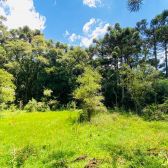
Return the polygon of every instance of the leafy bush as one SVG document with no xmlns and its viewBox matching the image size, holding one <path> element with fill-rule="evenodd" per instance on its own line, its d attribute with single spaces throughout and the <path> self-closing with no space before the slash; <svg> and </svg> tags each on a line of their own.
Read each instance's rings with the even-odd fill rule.
<svg viewBox="0 0 168 168">
<path fill-rule="evenodd" d="M 34 99 L 32 97 L 32 100 L 29 100 L 28 104 L 25 106 L 25 110 L 28 112 L 33 112 L 37 111 L 38 106 L 38 102 Z"/>
<path fill-rule="evenodd" d="M 56 100 L 52 100 L 48 103 L 50 107 L 54 112 L 58 107 L 59 103 L 60 102 Z"/>
<path fill-rule="evenodd" d="M 142 111 L 145 115 L 146 119 L 153 120 L 161 120 L 165 119 L 165 115 L 168 111 L 168 105 L 167 101 L 168 101 L 167 99 L 163 104 L 157 105 L 153 104 L 144 108 Z"/>
<path fill-rule="evenodd" d="M 44 96 L 50 97 L 52 92 L 54 91 L 51 91 L 53 90 L 47 89 L 43 91 Z"/>
<path fill-rule="evenodd" d="M 38 102 L 37 105 L 37 111 L 44 112 L 51 110 L 50 109 L 48 105 L 47 106 L 45 102 Z"/>
<path fill-rule="evenodd" d="M 66 106 L 66 109 L 69 110 L 71 109 L 71 105 L 69 101 Z"/>
<path fill-rule="evenodd" d="M 0 106 L 0 111 L 4 111 L 2 110 L 6 109 L 7 105 L 5 103 L 1 103 Z"/>
<path fill-rule="evenodd" d="M 11 112 L 15 112 L 17 108 L 15 104 L 11 104 L 9 109 Z"/>
<path fill-rule="evenodd" d="M 164 103 L 159 105 L 159 109 L 165 113 L 167 113 L 168 111 L 168 99 L 167 97 L 164 101 Z"/>
<path fill-rule="evenodd" d="M 38 102 L 34 99 L 32 97 L 32 100 L 29 100 L 28 104 L 25 106 L 25 110 L 29 112 L 35 112 L 36 111 L 45 112 L 50 110 L 49 106 L 44 102 Z"/>
<path fill-rule="evenodd" d="M 72 107 L 70 108 L 76 109 L 76 102 L 74 101 L 72 101 L 70 105 Z"/>
</svg>

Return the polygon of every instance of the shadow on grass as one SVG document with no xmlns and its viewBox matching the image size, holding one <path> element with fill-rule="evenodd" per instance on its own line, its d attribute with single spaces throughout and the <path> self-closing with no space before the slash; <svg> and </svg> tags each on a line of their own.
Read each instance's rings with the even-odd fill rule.
<svg viewBox="0 0 168 168">
<path fill-rule="evenodd" d="M 50 168 L 64 168 L 68 167 L 67 164 L 67 162 L 68 164 L 67 159 L 75 155 L 75 152 L 67 150 L 65 151 L 57 150 L 59 151 L 52 151 L 48 156 L 43 163 L 44 165 L 45 163 L 45 167 Z"/>
<path fill-rule="evenodd" d="M 160 157 L 155 155 L 151 155 L 145 151 L 141 149 L 138 148 L 132 149 L 126 146 L 111 144 L 105 144 L 100 147 L 102 148 L 108 152 L 109 152 L 112 160 L 111 161 L 114 168 L 120 167 L 122 165 L 126 165 L 123 167 L 138 168 L 142 167 L 145 168 L 150 168 L 148 167 L 155 168 L 160 168 L 164 167 L 163 164 L 164 164 L 164 160 Z"/>
</svg>

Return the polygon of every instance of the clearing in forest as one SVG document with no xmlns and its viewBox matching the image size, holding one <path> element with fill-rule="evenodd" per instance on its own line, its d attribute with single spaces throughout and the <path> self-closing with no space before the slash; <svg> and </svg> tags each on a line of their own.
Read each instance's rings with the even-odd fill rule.
<svg viewBox="0 0 168 168">
<path fill-rule="evenodd" d="M 119 168 L 130 167 L 150 167 L 155 168 L 166 167 L 168 156 L 168 125 L 166 121 L 155 121 L 151 122 L 145 121 L 137 116 L 131 115 L 123 115 L 116 113 L 112 113 L 100 114 L 92 118 L 91 123 L 79 123 L 78 118 L 80 114 L 80 111 L 66 111 L 62 112 L 30 113 L 20 112 L 22 113 L 16 112 L 12 113 L 6 112 L 0 113 L 0 167 L 3 168 L 14 167 L 35 168 L 50 168 L 61 167 L 82 168 L 92 166 L 104 168 L 110 168 L 115 167 Z"/>
</svg>

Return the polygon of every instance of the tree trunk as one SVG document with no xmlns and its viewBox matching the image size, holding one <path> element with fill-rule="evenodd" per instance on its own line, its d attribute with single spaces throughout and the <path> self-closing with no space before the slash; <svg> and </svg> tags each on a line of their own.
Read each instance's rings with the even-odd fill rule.
<svg viewBox="0 0 168 168">
<path fill-rule="evenodd" d="M 154 51 L 155 61 L 155 65 L 156 71 L 158 69 L 157 60 L 157 45 L 155 37 L 156 38 L 155 36 L 154 39 Z"/>
<path fill-rule="evenodd" d="M 121 48 L 121 67 L 123 64 L 123 53 Z M 124 87 L 122 87 L 122 100 L 123 100 L 125 95 L 124 91 Z M 124 76 L 122 74 L 122 79 L 124 79 Z M 122 103 L 122 107 L 124 107 L 123 102 Z"/>
<path fill-rule="evenodd" d="M 165 41 L 165 57 L 166 69 L 166 78 L 168 78 L 168 74 L 167 63 L 167 43 Z"/>
<path fill-rule="evenodd" d="M 116 68 L 117 80 L 117 86 L 119 83 L 119 76 L 118 63 L 118 57 L 117 55 L 116 62 Z"/>
</svg>

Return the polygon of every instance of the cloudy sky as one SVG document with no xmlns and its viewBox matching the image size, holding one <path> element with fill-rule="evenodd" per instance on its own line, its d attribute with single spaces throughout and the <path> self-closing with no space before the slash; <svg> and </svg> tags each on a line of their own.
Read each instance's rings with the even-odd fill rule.
<svg viewBox="0 0 168 168">
<path fill-rule="evenodd" d="M 145 0 L 143 8 L 140 12 L 136 13 L 131 13 L 127 10 L 126 5 L 126 0 L 47 0 L 9 0 L 5 3 L 0 2 L 0 15 L 6 16 L 8 20 L 5 24 L 10 29 L 21 27 L 28 25 L 32 29 L 40 29 L 44 34 L 46 39 L 49 40 L 51 37 L 55 42 L 60 41 L 67 44 L 72 45 L 80 45 L 83 47 L 88 47 L 92 42 L 92 38 L 98 38 L 102 37 L 105 33 L 108 25 L 113 25 L 116 23 L 120 23 L 122 28 L 127 26 L 134 27 L 137 21 L 145 18 L 149 21 L 157 15 L 161 13 L 164 9 L 168 9 L 168 0 Z"/>
</svg>

